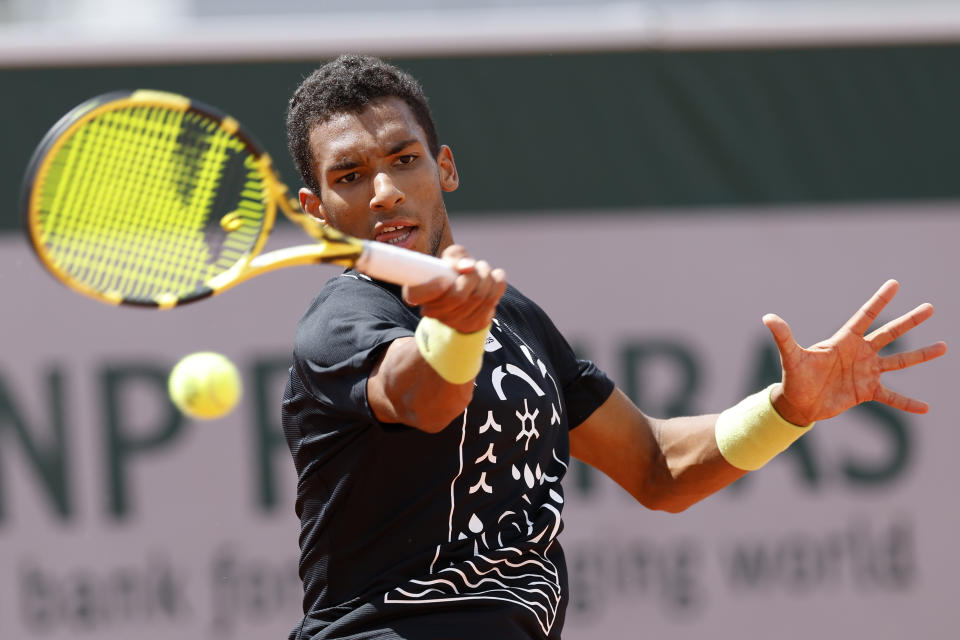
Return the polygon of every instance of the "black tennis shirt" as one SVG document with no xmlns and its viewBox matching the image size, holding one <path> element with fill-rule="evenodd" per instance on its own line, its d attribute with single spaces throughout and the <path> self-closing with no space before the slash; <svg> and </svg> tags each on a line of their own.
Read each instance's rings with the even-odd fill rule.
<svg viewBox="0 0 960 640">
<path fill-rule="evenodd" d="M 291 639 L 524 639 L 559 638 L 568 599 L 566 565 L 557 536 L 562 528 L 563 480 L 569 461 L 569 430 L 591 415 L 611 394 L 614 384 L 590 362 L 579 360 L 543 311 L 511 286 L 503 296 L 486 342 L 483 363 L 469 407 L 440 433 L 430 434 L 405 425 L 380 423 L 373 415 L 366 397 L 366 381 L 377 358 L 392 340 L 414 334 L 420 315 L 401 300 L 399 288 L 350 271 L 329 281 L 300 320 L 295 340 L 294 359 L 282 404 L 282 424 L 298 474 L 296 510 L 300 520 L 300 573 L 304 586 L 304 618 L 291 633 Z"/>
</svg>

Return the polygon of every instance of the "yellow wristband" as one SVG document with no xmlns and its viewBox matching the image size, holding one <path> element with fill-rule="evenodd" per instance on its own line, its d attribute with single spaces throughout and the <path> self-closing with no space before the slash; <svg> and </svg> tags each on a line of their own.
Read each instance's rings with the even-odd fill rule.
<svg viewBox="0 0 960 640">
<path fill-rule="evenodd" d="M 479 331 L 467 334 L 463 334 L 434 318 L 426 316 L 420 320 L 415 333 L 416 342 L 421 355 L 442 378 L 453 384 L 462 384 L 473 380 L 481 369 L 485 343 L 490 325 Z"/>
<path fill-rule="evenodd" d="M 732 465 L 740 469 L 750 471 L 760 468 L 809 430 L 814 423 L 804 426 L 795 425 L 782 418 L 772 405 L 770 394 L 775 384 L 764 390 L 749 396 L 733 407 L 722 412 L 718 418 L 715 427 L 716 442 L 723 457 Z"/>
</svg>

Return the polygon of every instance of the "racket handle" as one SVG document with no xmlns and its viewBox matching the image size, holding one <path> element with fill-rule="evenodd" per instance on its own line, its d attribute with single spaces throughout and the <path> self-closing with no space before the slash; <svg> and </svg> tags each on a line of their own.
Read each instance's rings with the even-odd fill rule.
<svg viewBox="0 0 960 640">
<path fill-rule="evenodd" d="M 354 265 L 359 271 L 377 279 L 401 285 L 409 284 L 414 285 L 423 283 L 441 276 L 451 283 L 456 277 L 456 272 L 444 262 L 436 257 L 374 241 L 365 241 L 363 252 Z"/>
</svg>

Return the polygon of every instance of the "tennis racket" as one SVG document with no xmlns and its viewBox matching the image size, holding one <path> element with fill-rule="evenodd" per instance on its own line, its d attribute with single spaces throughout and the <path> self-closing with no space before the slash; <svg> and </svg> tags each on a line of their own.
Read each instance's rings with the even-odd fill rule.
<svg viewBox="0 0 960 640">
<path fill-rule="evenodd" d="M 165 309 L 215 295 L 257 275 L 287 266 L 324 263 L 352 266 L 374 278 L 399 284 L 418 284 L 439 276 L 453 280 L 455 273 L 440 259 L 389 245 L 348 236 L 303 213 L 273 169 L 271 159 L 235 119 L 211 107 L 175 94 L 149 90 L 107 93 L 79 105 L 57 122 L 40 142 L 28 166 L 21 199 L 31 243 L 45 268 L 69 288 L 103 302 Z M 318 242 L 260 253 L 272 231 L 278 208 Z"/>
</svg>

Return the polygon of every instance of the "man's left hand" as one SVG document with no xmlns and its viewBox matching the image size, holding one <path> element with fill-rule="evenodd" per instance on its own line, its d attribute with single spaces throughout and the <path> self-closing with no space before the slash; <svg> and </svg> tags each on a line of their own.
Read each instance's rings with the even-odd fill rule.
<svg viewBox="0 0 960 640">
<path fill-rule="evenodd" d="M 792 423 L 802 425 L 832 417 L 857 404 L 867 401 L 876 401 L 911 413 L 926 413 L 929 407 L 926 403 L 891 391 L 880 381 L 883 373 L 913 366 L 944 355 L 948 349 L 944 342 L 938 342 L 916 350 L 881 356 L 879 351 L 932 316 L 935 310 L 931 304 L 925 303 L 868 334 L 867 330 L 895 295 L 899 286 L 896 280 L 889 280 L 830 338 L 805 349 L 797 344 L 787 323 L 775 314 L 764 315 L 763 322 L 773 335 L 779 349 L 783 371 L 782 383 L 772 391 L 771 400 L 782 417 Z"/>
</svg>

